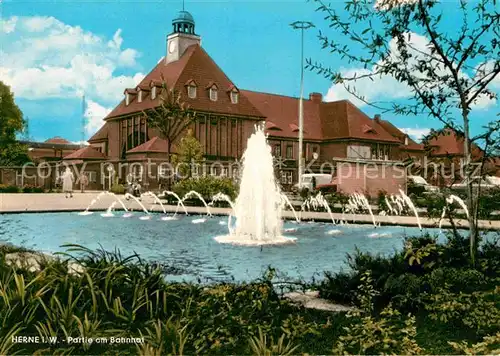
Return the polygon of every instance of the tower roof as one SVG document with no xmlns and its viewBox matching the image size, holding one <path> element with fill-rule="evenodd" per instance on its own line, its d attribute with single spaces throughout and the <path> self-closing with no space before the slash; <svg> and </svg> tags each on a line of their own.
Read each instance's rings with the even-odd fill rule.
<svg viewBox="0 0 500 356">
<path fill-rule="evenodd" d="M 183 11 L 180 11 L 174 19 L 173 18 L 172 24 L 181 23 L 188 23 L 194 25 L 195 23 L 193 16 L 187 11 L 181 10 Z"/>
</svg>

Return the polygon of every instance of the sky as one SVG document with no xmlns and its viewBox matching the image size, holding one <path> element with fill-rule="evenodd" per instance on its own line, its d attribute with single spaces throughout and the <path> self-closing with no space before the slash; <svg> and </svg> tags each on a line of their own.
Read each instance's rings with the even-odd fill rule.
<svg viewBox="0 0 500 356">
<path fill-rule="evenodd" d="M 122 100 L 124 88 L 135 87 L 166 53 L 166 37 L 172 30 L 171 21 L 182 7 L 182 1 L 56 0 L 0 0 L 0 79 L 11 87 L 18 105 L 29 120 L 29 139 L 42 141 L 55 136 L 61 136 L 73 142 L 85 140 L 98 130 L 108 112 Z M 301 20 L 313 22 L 317 27 L 305 32 L 305 57 L 320 61 L 330 67 L 349 73 L 364 71 L 321 49 L 321 44 L 317 37 L 319 29 L 331 34 L 322 14 L 317 12 L 313 3 L 300 0 L 187 1 L 184 6 L 196 20 L 196 33 L 202 37 L 202 46 L 238 88 L 294 96 L 300 96 L 300 33 L 289 26 L 291 22 Z M 304 84 L 305 98 L 311 92 L 321 92 L 327 101 L 349 99 L 371 117 L 379 112 L 354 98 L 341 87 L 313 72 L 305 71 Z M 359 90 L 368 100 L 407 100 L 409 90 L 388 76 L 372 82 L 360 83 Z M 410 117 L 386 113 L 382 116 L 417 139 L 430 130 L 441 126 L 435 119 L 424 116 Z M 484 124 L 495 119 L 499 108 L 498 101 L 484 98 L 476 104 L 471 115 L 473 133 L 478 133 Z M 451 31 L 456 26 L 453 15 L 457 9 L 456 2 L 449 0 L 443 2 L 446 17 L 444 23 Z M 491 84 L 491 90 L 500 91 L 500 77 Z M 425 48 L 427 38 L 414 36 L 415 40 Z M 333 6 L 343 8 L 342 2 L 336 1 Z"/>
</svg>

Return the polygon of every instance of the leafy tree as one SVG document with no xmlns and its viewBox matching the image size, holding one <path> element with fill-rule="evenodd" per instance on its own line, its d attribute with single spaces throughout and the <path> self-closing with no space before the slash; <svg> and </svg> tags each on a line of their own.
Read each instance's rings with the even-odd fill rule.
<svg viewBox="0 0 500 356">
<path fill-rule="evenodd" d="M 172 157 L 172 161 L 174 165 L 178 167 L 179 173 L 183 176 L 181 177 L 191 178 L 193 174 L 193 168 L 201 163 L 203 159 L 203 149 L 201 143 L 195 138 L 191 129 L 188 129 L 186 135 L 181 139 L 179 144 L 177 147 L 177 154 Z"/>
<path fill-rule="evenodd" d="M 160 89 L 159 87 L 159 96 L 160 102 L 159 106 L 144 112 L 146 118 L 149 126 L 157 129 L 163 138 L 167 140 L 167 155 L 170 161 L 171 157 L 171 149 L 172 145 L 189 126 L 195 120 L 195 113 L 187 107 L 181 99 L 181 95 L 173 87 L 169 88 L 163 79 Z"/>
<path fill-rule="evenodd" d="M 21 111 L 14 101 L 14 96 L 9 87 L 0 80 L 0 166 L 10 166 L 21 165 L 30 161 L 27 152 L 27 148 L 25 145 L 21 145 L 16 139 L 16 134 L 22 131 L 25 123 L 23 119 L 23 115 Z"/>
<path fill-rule="evenodd" d="M 497 95 L 488 87 L 500 72 L 500 16 L 497 0 L 459 1 L 460 16 L 452 18 L 456 26 L 452 31 L 444 26 L 443 20 L 448 14 L 444 3 L 436 0 L 377 0 L 375 4 L 373 0 L 349 0 L 345 2 L 345 11 L 339 11 L 320 0 L 313 0 L 318 6 L 317 10 L 323 13 L 329 26 L 335 32 L 329 36 L 320 30 L 319 35 L 323 48 L 362 69 L 354 72 L 341 73 L 308 58 L 306 66 L 338 84 L 343 85 L 346 90 L 367 104 L 382 111 L 406 115 L 426 114 L 442 122 L 446 126 L 464 134 L 464 164 L 465 178 L 470 182 L 467 189 L 467 203 L 470 214 L 470 251 L 473 264 L 477 248 L 477 198 L 473 193 L 471 177 L 472 172 L 471 145 L 475 140 L 485 145 L 494 141 L 500 129 L 498 120 L 487 127 L 485 133 L 473 138 L 470 133 L 470 114 L 478 100 L 494 99 Z M 367 85 L 366 81 L 386 76 L 393 77 L 410 90 L 410 97 L 406 104 L 394 102 L 373 102 L 359 93 L 359 85 Z"/>
<path fill-rule="evenodd" d="M 181 99 L 181 95 L 173 87 L 169 88 L 163 77 L 161 85 L 159 89 L 159 96 L 160 104 L 153 109 L 147 110 L 143 113 L 147 120 L 149 127 L 155 128 L 167 142 L 167 156 L 170 163 L 172 161 L 171 152 L 172 145 L 189 126 L 194 121 L 196 114 L 191 110 L 185 104 Z M 171 179 L 168 179 L 168 186 L 171 186 Z"/>
</svg>

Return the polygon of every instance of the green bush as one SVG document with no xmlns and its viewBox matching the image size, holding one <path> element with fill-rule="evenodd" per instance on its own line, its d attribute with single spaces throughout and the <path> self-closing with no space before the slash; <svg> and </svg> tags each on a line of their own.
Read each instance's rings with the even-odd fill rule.
<svg viewBox="0 0 500 356">
<path fill-rule="evenodd" d="M 413 181 L 409 180 L 408 184 L 407 189 L 408 196 L 415 197 L 422 197 L 426 191 L 424 186 L 415 184 Z"/>
<path fill-rule="evenodd" d="M 340 192 L 336 192 L 338 193 L 329 194 L 325 195 L 325 199 L 332 208 L 336 204 L 340 204 L 343 210 L 349 201 L 349 196 Z"/>
<path fill-rule="evenodd" d="M 126 189 L 125 188 L 122 184 L 114 183 L 116 184 L 113 184 L 110 190 L 112 193 L 117 194 L 125 194 Z"/>
<path fill-rule="evenodd" d="M 45 190 L 44 189 L 42 186 L 38 186 L 33 188 L 33 193 L 44 193 Z"/>
<path fill-rule="evenodd" d="M 500 329 L 500 288 L 498 285 L 494 290 L 483 292 L 474 292 L 469 294 L 463 293 L 451 293 L 446 290 L 442 290 L 439 294 L 436 294 L 431 297 L 430 302 L 426 305 L 426 309 L 430 314 L 431 319 L 456 325 L 460 324 L 472 330 L 479 336 L 485 336 Z"/>
<path fill-rule="evenodd" d="M 325 272 L 325 278 L 317 285 L 322 297 L 344 303 L 352 303 L 356 302 L 354 295 L 360 283 L 361 276 L 369 270 L 371 274 L 376 288 L 380 293 L 374 300 L 376 307 L 380 309 L 391 303 L 400 310 L 413 311 L 422 310 L 428 301 L 430 296 L 441 292 L 444 285 L 450 293 L 484 291 L 493 289 L 498 283 L 500 272 L 500 248 L 498 240 L 488 242 L 482 245 L 478 254 L 476 267 L 470 266 L 468 239 L 460 236 L 449 236 L 447 242 L 439 245 L 431 235 L 419 238 L 408 238 L 405 243 L 405 249 L 389 257 L 356 251 L 348 256 L 349 272 L 333 273 Z"/>
<path fill-rule="evenodd" d="M 281 299 L 273 287 L 270 273 L 251 283 L 237 284 L 220 283 L 206 286 L 195 284 L 166 282 L 160 270 L 140 260 L 138 256 L 123 257 L 118 253 L 94 252 L 75 245 L 65 246 L 75 254 L 75 259 L 85 270 L 79 274 L 67 275 L 67 261 L 49 261 L 44 267 L 43 272 L 38 274 L 16 269 L 5 264 L 4 255 L 0 253 L 0 319 L 0 354 L 24 353 L 59 354 L 131 354 L 155 355 L 167 354 L 250 354 L 254 348 L 286 351 L 294 349 L 295 345 L 306 345 L 300 352 L 326 353 L 334 339 L 328 341 L 329 347 L 317 348 L 316 338 L 323 338 L 331 324 L 316 322 L 317 318 Z M 120 344 L 108 345 L 79 343 L 71 345 L 63 344 L 11 344 L 11 335 L 38 336 L 43 337 L 56 336 L 61 339 L 71 337 L 145 337 L 145 344 L 140 345 Z M 271 345 L 262 340 L 262 334 L 271 339 Z"/>
<path fill-rule="evenodd" d="M 479 218 L 484 219 L 492 219 L 492 212 L 496 211 L 500 211 L 500 189 L 495 189 L 483 193 L 479 196 L 478 201 L 478 214 Z"/>
<path fill-rule="evenodd" d="M 22 192 L 25 193 L 32 193 L 34 189 L 34 186 L 30 185 L 26 185 L 22 188 Z"/>
<path fill-rule="evenodd" d="M 373 282 L 370 271 L 366 271 L 361 277 L 359 286 L 356 294 L 361 310 L 355 310 L 348 313 L 348 317 L 354 320 L 350 325 L 344 328 L 344 334 L 340 336 L 332 351 L 332 354 L 341 355 L 347 355 L 366 354 L 370 355 L 381 354 L 394 354 L 415 355 L 424 353 L 422 349 L 417 343 L 415 338 L 417 334 L 416 321 L 415 317 L 410 315 L 406 318 L 402 317 L 401 313 L 389 306 L 383 309 L 377 317 L 374 313 L 373 298 L 378 294 L 373 286 Z"/>
<path fill-rule="evenodd" d="M 185 179 L 178 182 L 173 186 L 172 191 L 179 195 L 182 199 L 189 191 L 197 191 L 207 202 L 211 200 L 214 195 L 221 193 L 228 195 L 233 201 L 237 195 L 237 188 L 232 179 L 210 176 L 205 176 L 203 177 L 198 177 Z M 196 201 L 199 200 L 193 196 L 191 200 Z"/>
<path fill-rule="evenodd" d="M 6 185 L 0 184 L 0 193 L 17 193 L 21 192 L 21 189 L 19 187 L 12 185 Z"/>
</svg>

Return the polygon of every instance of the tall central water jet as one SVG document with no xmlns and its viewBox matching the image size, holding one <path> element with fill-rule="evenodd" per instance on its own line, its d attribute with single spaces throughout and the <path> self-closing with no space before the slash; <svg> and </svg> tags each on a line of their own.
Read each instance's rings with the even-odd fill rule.
<svg viewBox="0 0 500 356">
<path fill-rule="evenodd" d="M 275 179 L 273 160 L 270 147 L 267 142 L 263 126 L 256 126 L 255 131 L 248 140 L 246 149 L 243 155 L 242 162 L 243 166 L 239 192 L 235 205 L 236 225 L 234 229 L 229 231 L 230 235 L 215 237 L 216 241 L 223 243 L 228 243 L 242 245 L 258 245 L 271 244 L 269 245 L 292 243 L 295 239 L 281 236 L 282 226 L 282 204 L 280 190 Z"/>
</svg>

